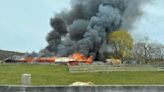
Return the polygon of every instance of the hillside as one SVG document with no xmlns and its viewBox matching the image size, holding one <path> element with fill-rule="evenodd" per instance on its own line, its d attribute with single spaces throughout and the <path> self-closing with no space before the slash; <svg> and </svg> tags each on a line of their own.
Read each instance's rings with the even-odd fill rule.
<svg viewBox="0 0 164 92">
<path fill-rule="evenodd" d="M 0 50 L 0 60 L 3 60 L 8 57 L 15 55 L 23 55 L 24 53 L 12 51 Z"/>
</svg>

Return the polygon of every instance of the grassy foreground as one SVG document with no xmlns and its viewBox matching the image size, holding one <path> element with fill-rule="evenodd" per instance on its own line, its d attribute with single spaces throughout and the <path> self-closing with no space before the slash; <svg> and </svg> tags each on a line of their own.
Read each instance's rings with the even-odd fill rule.
<svg viewBox="0 0 164 92">
<path fill-rule="evenodd" d="M 0 64 L 0 85 L 20 85 L 21 83 L 21 74 L 26 73 L 30 73 L 32 77 L 32 85 L 68 85 L 76 81 L 88 82 L 88 81 L 92 82 L 97 85 L 116 85 L 114 84 L 123 85 L 121 84 L 126 85 L 156 85 L 156 84 L 160 85 L 164 84 L 164 72 L 118 72 L 100 73 L 83 73 L 73 74 L 69 74 L 67 67 L 68 66 L 58 65 L 31 65 L 25 64 L 19 65 L 13 64 Z"/>
</svg>

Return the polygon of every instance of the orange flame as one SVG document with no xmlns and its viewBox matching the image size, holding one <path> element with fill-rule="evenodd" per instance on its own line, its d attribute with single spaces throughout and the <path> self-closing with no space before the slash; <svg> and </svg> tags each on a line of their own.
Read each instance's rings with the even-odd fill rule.
<svg viewBox="0 0 164 92">
<path fill-rule="evenodd" d="M 87 58 L 82 54 L 80 53 L 75 53 L 70 57 L 73 59 L 80 62 L 82 61 L 86 61 Z"/>
<path fill-rule="evenodd" d="M 51 63 L 55 62 L 55 59 L 57 58 L 53 57 L 42 57 L 37 59 L 39 60 L 37 61 L 42 62 L 53 62 Z"/>
<path fill-rule="evenodd" d="M 75 53 L 71 56 L 71 60 L 72 59 L 76 61 L 83 62 L 87 62 L 85 63 L 91 64 L 93 61 L 93 56 L 91 56 L 88 58 L 84 55 L 80 53 Z"/>
<path fill-rule="evenodd" d="M 86 63 L 91 64 L 92 64 L 94 59 L 93 56 L 91 56 L 88 58 Z"/>
</svg>

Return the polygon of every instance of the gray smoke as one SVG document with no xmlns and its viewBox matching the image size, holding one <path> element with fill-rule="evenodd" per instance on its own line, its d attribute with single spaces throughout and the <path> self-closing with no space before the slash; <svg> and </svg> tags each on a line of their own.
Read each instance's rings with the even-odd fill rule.
<svg viewBox="0 0 164 92">
<path fill-rule="evenodd" d="M 50 52 L 53 52 L 55 55 L 60 56 L 67 56 L 72 54 L 76 52 L 79 52 L 84 54 L 88 56 L 91 55 L 98 55 L 103 53 L 104 48 L 106 44 L 106 35 L 120 28 L 121 27 L 127 28 L 131 28 L 133 23 L 138 16 L 142 15 L 142 10 L 141 12 L 140 6 L 147 0 L 72 0 L 71 3 L 72 7 L 70 11 L 63 11 L 60 13 L 55 15 L 55 17 L 51 19 L 50 23 L 53 30 L 49 33 L 47 37 L 47 41 L 49 45 L 45 48 Z"/>
<path fill-rule="evenodd" d="M 87 27 L 89 23 L 89 21 L 78 19 L 79 20 L 75 20 L 72 25 L 69 26 L 69 34 L 70 38 L 77 41 L 78 40 L 82 39 L 85 32 L 87 32 Z"/>
</svg>

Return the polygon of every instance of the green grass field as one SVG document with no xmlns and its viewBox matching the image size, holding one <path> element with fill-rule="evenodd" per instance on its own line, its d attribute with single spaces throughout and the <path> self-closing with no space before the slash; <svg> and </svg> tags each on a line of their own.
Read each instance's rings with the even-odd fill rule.
<svg viewBox="0 0 164 92">
<path fill-rule="evenodd" d="M 21 75 L 24 73 L 30 73 L 32 77 L 32 85 L 68 85 L 76 81 L 79 81 L 86 82 L 90 81 L 97 85 L 116 85 L 114 84 L 121 85 L 156 85 L 156 84 L 160 85 L 164 84 L 164 72 L 115 72 L 101 73 L 103 72 L 97 73 L 83 73 L 69 74 L 67 67 L 68 66 L 58 65 L 31 65 L 25 64 L 21 65 L 11 64 L 0 64 L 0 85 L 20 85 L 21 83 Z"/>
</svg>

